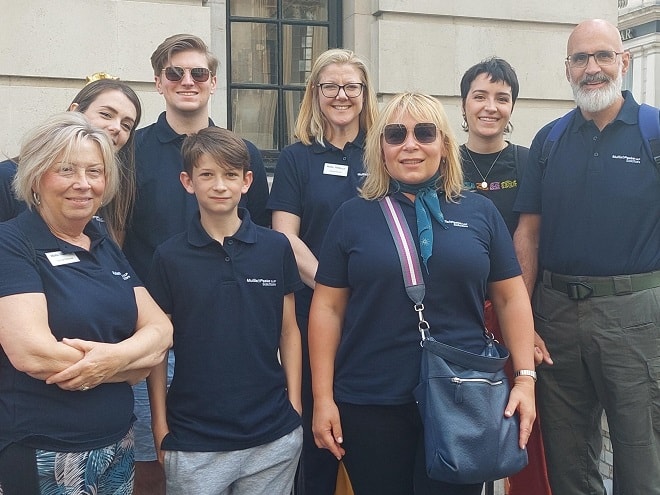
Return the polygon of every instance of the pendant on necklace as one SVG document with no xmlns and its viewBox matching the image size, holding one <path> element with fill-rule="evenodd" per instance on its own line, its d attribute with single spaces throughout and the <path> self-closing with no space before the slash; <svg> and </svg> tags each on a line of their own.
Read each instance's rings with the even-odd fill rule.
<svg viewBox="0 0 660 495">
<path fill-rule="evenodd" d="M 480 170 L 466 145 L 464 149 L 477 172 L 482 179 L 482 182 L 476 184 L 476 189 L 481 191 L 485 191 L 489 190 L 489 184 L 486 180 L 504 150 L 506 146 L 500 150 L 495 159 L 491 164 L 488 170 L 484 176 Z"/>
</svg>

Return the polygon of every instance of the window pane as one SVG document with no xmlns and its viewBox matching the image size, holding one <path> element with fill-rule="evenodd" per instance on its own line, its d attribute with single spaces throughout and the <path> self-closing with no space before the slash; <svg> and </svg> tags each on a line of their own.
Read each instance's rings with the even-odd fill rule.
<svg viewBox="0 0 660 495">
<path fill-rule="evenodd" d="M 247 90 L 231 90 L 232 110 L 232 130 L 244 138 L 251 141 L 260 149 L 277 149 L 277 90 L 266 90 L 251 89 Z"/>
<path fill-rule="evenodd" d="M 284 91 L 284 130 L 283 128 L 284 135 L 284 146 L 291 144 L 296 141 L 294 134 L 294 128 L 296 119 L 299 113 L 300 105 L 304 92 L 302 91 Z"/>
<path fill-rule="evenodd" d="M 230 15 L 234 16 L 268 18 L 277 18 L 277 0 L 261 0 L 257 1 L 237 0 L 230 0 Z"/>
<path fill-rule="evenodd" d="M 275 25 L 262 23 L 251 23 L 233 22 L 231 28 L 231 69 L 231 83 L 248 83 L 277 84 L 277 65 L 278 61 L 277 44 L 277 30 Z"/>
<path fill-rule="evenodd" d="M 304 84 L 311 70 L 313 62 L 319 54 L 328 49 L 328 27 L 312 26 L 290 25 L 283 25 L 283 51 L 282 56 L 284 84 Z"/>
<path fill-rule="evenodd" d="M 328 0 L 283 0 L 283 18 L 288 19 L 298 19 L 316 21 L 328 21 Z"/>
</svg>

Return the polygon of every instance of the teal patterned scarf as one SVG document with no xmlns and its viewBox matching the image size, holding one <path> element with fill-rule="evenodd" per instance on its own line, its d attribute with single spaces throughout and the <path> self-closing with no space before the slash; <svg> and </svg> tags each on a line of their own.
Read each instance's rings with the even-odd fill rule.
<svg viewBox="0 0 660 495">
<path fill-rule="evenodd" d="M 434 218 L 442 228 L 447 229 L 445 223 L 436 189 L 437 182 L 440 176 L 438 171 L 432 177 L 423 183 L 415 184 L 409 184 L 398 181 L 394 179 L 390 179 L 390 191 L 395 192 L 399 191 L 415 195 L 414 207 L 416 211 L 418 235 L 422 260 L 428 274 L 427 260 L 431 257 L 433 246 L 433 232 L 430 218 Z"/>
</svg>

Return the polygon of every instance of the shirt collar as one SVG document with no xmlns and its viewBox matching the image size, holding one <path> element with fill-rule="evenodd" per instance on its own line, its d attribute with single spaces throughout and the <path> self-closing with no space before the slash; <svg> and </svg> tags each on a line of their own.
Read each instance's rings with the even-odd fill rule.
<svg viewBox="0 0 660 495">
<path fill-rule="evenodd" d="M 17 222 L 20 226 L 22 230 L 30 240 L 35 249 L 44 250 L 59 250 L 64 253 L 85 250 L 78 246 L 73 245 L 55 236 L 49 229 L 47 225 L 39 214 L 34 210 L 26 210 L 17 217 Z M 84 233 L 90 238 L 91 242 L 90 250 L 102 242 L 107 238 L 107 233 L 101 219 L 95 216 L 84 228 Z"/>
<path fill-rule="evenodd" d="M 627 90 L 622 92 L 624 99 L 624 103 L 620 111 L 615 120 L 620 120 L 626 124 L 637 124 L 638 120 L 639 104 L 635 101 L 633 96 L 631 92 Z"/>
<path fill-rule="evenodd" d="M 342 151 L 327 141 L 325 146 L 321 144 L 315 139 L 314 139 L 311 145 L 312 147 L 312 151 L 316 154 L 320 154 L 331 151 L 336 150 Z M 360 129 L 355 139 L 346 143 L 346 147 L 351 146 L 361 149 L 363 149 L 366 135 L 366 132 L 362 129 Z"/>
<path fill-rule="evenodd" d="M 184 134 L 179 134 L 171 127 L 167 121 L 166 116 L 166 112 L 162 112 L 159 116 L 155 126 L 156 128 L 156 133 L 158 140 L 162 143 L 169 143 L 184 139 L 186 135 Z M 209 117 L 209 126 L 215 126 L 214 122 Z"/>
<path fill-rule="evenodd" d="M 247 244 L 252 244 L 256 242 L 257 233 L 256 225 L 251 221 L 249 213 L 247 209 L 239 207 L 238 212 L 239 217 L 242 221 L 238 230 L 231 238 Z M 189 243 L 196 247 L 203 247 L 216 242 L 204 229 L 201 224 L 199 212 L 194 218 L 189 227 L 187 237 Z"/>
</svg>

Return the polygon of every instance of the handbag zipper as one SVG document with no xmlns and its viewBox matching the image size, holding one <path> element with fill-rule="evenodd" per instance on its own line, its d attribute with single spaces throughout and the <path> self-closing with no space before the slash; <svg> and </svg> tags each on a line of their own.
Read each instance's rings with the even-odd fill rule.
<svg viewBox="0 0 660 495">
<path fill-rule="evenodd" d="M 495 381 L 482 378 L 467 378 L 451 377 L 450 382 L 456 385 L 454 393 L 454 399 L 455 403 L 463 403 L 463 388 L 460 384 L 469 383 L 473 383 L 477 384 L 481 383 L 486 384 L 490 386 L 495 386 L 503 384 L 503 380 L 499 380 Z"/>
<path fill-rule="evenodd" d="M 504 380 L 492 381 L 487 379 L 481 378 L 466 378 L 452 377 L 450 380 L 452 383 L 459 384 L 467 382 L 471 382 L 486 383 L 493 386 L 502 384 Z"/>
</svg>

